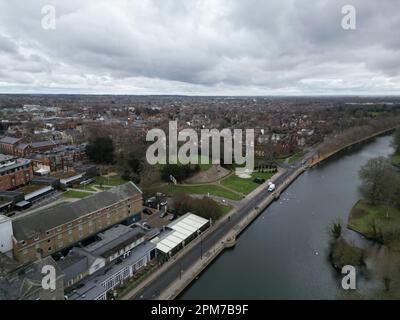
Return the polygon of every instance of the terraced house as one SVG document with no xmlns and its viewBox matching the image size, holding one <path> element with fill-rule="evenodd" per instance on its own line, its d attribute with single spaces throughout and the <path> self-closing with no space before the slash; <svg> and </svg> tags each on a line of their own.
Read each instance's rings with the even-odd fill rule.
<svg viewBox="0 0 400 320">
<path fill-rule="evenodd" d="M 48 256 L 71 246 L 116 224 L 126 221 L 139 221 L 142 208 L 142 192 L 134 183 L 130 182 L 123 185 L 115 187 L 106 191 L 95 194 L 76 202 L 38 211 L 26 216 L 13 220 L 13 249 L 14 257 L 18 262 L 27 263 L 33 261 L 40 257 Z"/>
</svg>

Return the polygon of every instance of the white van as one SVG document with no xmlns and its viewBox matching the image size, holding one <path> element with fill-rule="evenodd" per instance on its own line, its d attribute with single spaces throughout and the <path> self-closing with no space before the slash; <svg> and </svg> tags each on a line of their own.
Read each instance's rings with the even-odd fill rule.
<svg viewBox="0 0 400 320">
<path fill-rule="evenodd" d="M 268 188 L 268 192 L 273 192 L 275 189 L 275 184 L 271 183 Z"/>
</svg>

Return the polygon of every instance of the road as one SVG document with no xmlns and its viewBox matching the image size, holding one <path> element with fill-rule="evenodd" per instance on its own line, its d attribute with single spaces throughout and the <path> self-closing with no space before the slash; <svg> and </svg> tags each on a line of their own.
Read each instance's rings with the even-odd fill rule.
<svg viewBox="0 0 400 320">
<path fill-rule="evenodd" d="M 267 190 L 264 190 L 245 202 L 240 204 L 236 211 L 230 218 L 206 235 L 201 241 L 197 243 L 186 252 L 177 258 L 176 259 L 167 270 L 156 278 L 148 285 L 143 290 L 139 291 L 133 299 L 142 299 L 151 300 L 156 298 L 167 287 L 181 276 L 182 271 L 188 270 L 192 264 L 201 258 L 202 254 L 210 250 L 214 245 L 222 240 L 232 229 L 236 225 L 250 213 L 262 200 L 266 198 L 269 194 Z M 300 160 L 293 164 L 286 167 L 287 171 L 277 178 L 274 184 L 278 187 L 292 174 L 301 167 L 303 162 L 309 159 L 314 155 L 314 151 L 312 150 Z"/>
</svg>

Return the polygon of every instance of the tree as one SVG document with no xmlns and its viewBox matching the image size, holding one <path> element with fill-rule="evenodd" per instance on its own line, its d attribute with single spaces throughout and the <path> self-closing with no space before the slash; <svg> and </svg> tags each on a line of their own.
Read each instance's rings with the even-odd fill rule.
<svg viewBox="0 0 400 320">
<path fill-rule="evenodd" d="M 363 250 L 357 247 L 353 244 L 348 243 L 345 239 L 341 238 L 331 243 L 331 247 L 330 258 L 333 265 L 335 269 L 341 270 L 343 266 L 347 265 L 358 266 L 362 265 L 364 262 L 364 255 Z"/>
<path fill-rule="evenodd" d="M 161 178 L 165 181 L 170 182 L 170 175 L 172 175 L 176 180 L 180 182 L 188 178 L 200 170 L 200 166 L 198 165 L 194 165 L 186 164 L 188 165 L 172 164 L 167 164 L 162 167 L 161 172 Z"/>
<path fill-rule="evenodd" d="M 200 199 L 196 198 L 192 198 L 192 197 L 182 193 L 179 193 L 174 196 L 173 201 L 173 207 L 175 211 L 178 215 L 182 215 L 188 213 L 186 212 L 191 212 L 200 216 L 206 219 L 211 219 L 215 221 L 221 216 L 222 212 L 222 208 L 218 203 L 211 199 L 207 197 Z"/>
<path fill-rule="evenodd" d="M 370 160 L 360 169 L 359 175 L 362 181 L 361 190 L 366 199 L 370 201 L 374 205 L 384 203 L 385 199 L 388 199 L 388 195 L 393 189 L 393 177 L 395 174 L 394 170 L 386 158 L 382 157 L 378 157 Z"/>
<path fill-rule="evenodd" d="M 131 171 L 137 174 L 140 173 L 141 167 L 141 161 L 137 158 L 135 153 L 133 152 L 131 152 L 128 156 L 127 163 Z"/>
<path fill-rule="evenodd" d="M 115 147 L 112 139 L 108 137 L 97 137 L 87 145 L 86 150 L 87 155 L 89 159 L 96 163 L 101 164 L 113 164 L 115 156 L 114 155 Z"/>
<path fill-rule="evenodd" d="M 400 128 L 398 128 L 395 132 L 394 136 L 393 145 L 395 149 L 395 153 L 398 154 L 400 154 Z"/>
<path fill-rule="evenodd" d="M 342 227 L 340 222 L 336 222 L 338 223 L 334 223 L 331 229 L 331 233 L 334 239 L 336 240 L 340 238 L 342 234 Z"/>
</svg>

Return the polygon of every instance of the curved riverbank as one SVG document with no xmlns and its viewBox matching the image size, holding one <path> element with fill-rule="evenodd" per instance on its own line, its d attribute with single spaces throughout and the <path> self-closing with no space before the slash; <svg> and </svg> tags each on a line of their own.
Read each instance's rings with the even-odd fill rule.
<svg viewBox="0 0 400 320">
<path fill-rule="evenodd" d="M 365 137 L 352 142 L 340 147 L 333 151 L 327 154 L 323 155 L 318 155 L 318 154 L 309 161 L 308 164 L 310 168 L 315 166 L 320 163 L 341 152 L 353 146 L 358 145 L 362 143 L 367 142 L 372 139 L 380 136 L 389 134 L 391 132 L 395 131 L 400 126 L 395 126 L 388 129 L 382 130 L 373 134 L 369 135 Z"/>
<path fill-rule="evenodd" d="M 343 151 L 337 158 L 319 164 L 299 177 L 286 191 L 282 192 L 279 200 L 275 202 L 257 218 L 237 240 L 234 249 L 222 253 L 180 297 L 182 299 L 327 299 L 344 298 L 340 286 L 340 281 L 328 258 L 330 237 L 329 230 L 331 223 L 338 220 L 347 221 L 348 213 L 360 196 L 358 189 L 359 184 L 358 169 L 370 159 L 377 156 L 387 156 L 394 152 L 390 144 L 391 136 L 379 137 L 361 148 Z M 346 230 L 346 236 L 357 244 L 365 244 L 366 241 L 357 234 Z M 360 281 L 359 291 L 367 290 L 370 284 Z"/>
</svg>

